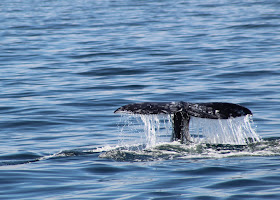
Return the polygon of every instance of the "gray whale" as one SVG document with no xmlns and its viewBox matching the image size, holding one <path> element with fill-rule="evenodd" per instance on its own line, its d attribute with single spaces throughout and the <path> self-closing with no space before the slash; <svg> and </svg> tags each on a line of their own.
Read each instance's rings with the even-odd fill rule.
<svg viewBox="0 0 280 200">
<path fill-rule="evenodd" d="M 172 140 L 177 140 L 183 143 L 189 141 L 190 137 L 189 132 L 189 123 L 191 117 L 195 117 L 213 119 L 226 119 L 244 116 L 248 115 L 252 115 L 252 112 L 247 108 L 237 104 L 220 102 L 202 103 L 191 103 L 180 101 L 182 102 L 152 102 L 136 103 L 125 105 L 121 107 L 114 111 L 114 113 L 137 114 L 149 115 L 156 114 L 171 114 L 172 116 L 173 129 Z"/>
</svg>

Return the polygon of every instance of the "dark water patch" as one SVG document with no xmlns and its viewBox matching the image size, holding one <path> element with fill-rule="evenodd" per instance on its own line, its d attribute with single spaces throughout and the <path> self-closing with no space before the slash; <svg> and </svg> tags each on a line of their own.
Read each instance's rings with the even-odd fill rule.
<svg viewBox="0 0 280 200">
<path fill-rule="evenodd" d="M 86 169 L 87 172 L 97 174 L 114 174 L 123 172 L 127 172 L 127 169 L 120 168 L 120 167 L 111 166 L 100 164 L 96 164 L 92 167 L 90 167 Z"/>
<path fill-rule="evenodd" d="M 118 90 L 127 89 L 132 89 L 130 90 L 137 89 L 143 89 L 148 87 L 148 85 L 140 84 L 142 85 L 138 84 L 131 84 L 133 85 L 128 84 L 126 85 L 97 85 L 93 87 L 91 86 L 85 87 L 81 89 L 90 90 L 100 90 L 104 91 L 105 90 L 113 90 L 120 89 Z"/>
<path fill-rule="evenodd" d="M 104 112 L 104 110 L 108 111 L 108 114 L 114 114 L 110 111 L 117 108 L 117 105 L 111 103 L 113 99 L 103 100 L 105 101 L 99 101 L 95 99 L 94 99 L 90 101 L 73 102 L 75 101 L 73 101 L 68 103 L 64 103 L 58 104 L 64 108 L 65 107 L 72 108 L 71 112 L 75 112 L 74 109 L 74 108 L 78 110 L 76 111 L 79 112 L 86 110 L 84 109 L 89 109 L 93 111 L 96 111 L 102 109 Z M 94 113 L 91 114 L 97 116 L 98 116 L 101 118 L 105 117 L 104 116 L 103 114 L 99 113 L 100 114 Z M 78 117 L 76 116 L 69 116 L 70 119 L 75 119 L 80 120 L 78 119 L 82 116 L 79 115 Z M 85 120 L 85 118 L 81 118 L 81 120 Z M 103 108 L 105 107 L 106 109 Z M 63 116 L 62 117 L 63 119 Z"/>
<path fill-rule="evenodd" d="M 21 128 L 33 130 L 36 129 L 43 127 L 54 126 L 58 126 L 62 124 L 64 124 L 63 123 L 51 121 L 39 120 L 23 120 L 19 119 L 17 120 L 1 122 L 0 125 L 1 128 L 6 128 L 23 129 Z"/>
<path fill-rule="evenodd" d="M 10 93 L 2 94 L 2 98 L 18 98 L 27 97 L 31 97 L 40 96 L 40 93 L 36 92 L 29 92 L 25 91 L 27 92 L 15 93 Z"/>
<path fill-rule="evenodd" d="M 49 136 L 51 135 L 43 135 L 45 136 L 41 136 L 33 137 L 34 142 L 35 141 L 41 142 L 45 141 L 50 142 L 50 141 L 60 139 L 65 137 L 66 136 L 61 136 L 53 135 Z"/>
<path fill-rule="evenodd" d="M 183 199 L 185 198 L 175 192 L 169 191 L 156 191 L 154 192 L 148 192 L 134 196 L 132 199 L 143 199 L 147 197 L 150 197 L 154 199 L 152 200 L 163 200 L 167 199 L 165 200 L 178 199 Z"/>
<path fill-rule="evenodd" d="M 183 170 L 175 170 L 174 173 L 179 174 L 186 175 L 201 176 L 205 176 L 209 175 L 214 176 L 222 176 L 228 173 L 232 173 L 232 174 L 237 172 L 246 171 L 246 169 L 235 168 L 225 167 L 206 167 L 202 168 L 194 170 L 189 169 Z"/>
<path fill-rule="evenodd" d="M 36 199 L 35 196 L 47 196 L 53 198 L 55 198 L 61 194 L 65 193 L 66 192 L 73 192 L 74 190 L 79 188 L 81 192 L 83 189 L 79 186 L 63 185 L 63 183 L 59 184 L 56 185 L 56 184 L 52 182 L 47 183 L 33 183 L 38 185 L 36 186 L 38 187 L 24 188 L 23 183 L 18 185 L 17 187 L 18 193 L 9 194 L 10 190 L 10 188 L 8 189 L 7 187 L 6 192 L 0 192 L 1 197 L 5 199 Z M 30 184 L 31 180 L 27 182 Z M 49 186 L 51 185 L 55 185 L 56 186 Z"/>
<path fill-rule="evenodd" d="M 262 30 L 266 28 L 272 28 L 279 27 L 280 25 L 278 24 L 266 23 L 262 23 L 264 24 L 243 24 L 231 26 L 227 27 L 227 29 L 232 29 L 243 30 L 250 29 L 248 30 L 253 29 L 260 29 Z"/>
<path fill-rule="evenodd" d="M 270 185 L 272 184 L 265 181 L 256 180 L 248 179 L 238 179 L 236 180 L 224 181 L 224 182 L 211 185 L 212 186 L 207 186 L 208 188 L 217 189 L 225 189 L 238 188 L 242 188 L 256 186 Z"/>
<path fill-rule="evenodd" d="M 274 175 L 276 176 L 265 176 L 261 178 L 261 180 L 271 182 L 279 183 L 280 177 L 279 175 Z M 274 168 L 277 169 L 280 167 L 278 166 L 276 167 Z"/>
<path fill-rule="evenodd" d="M 212 196 L 203 195 L 201 196 L 197 196 L 189 199 L 198 200 L 219 200 L 222 198 Z"/>
<path fill-rule="evenodd" d="M 52 109 L 48 110 L 45 110 L 37 108 L 35 109 L 30 110 L 33 115 L 37 115 L 40 116 L 38 115 L 47 116 L 51 116 L 60 114 L 63 112 L 56 110 L 50 110 Z M 35 113 L 34 110 L 37 110 Z M 23 113 L 27 114 L 26 112 Z"/>
<path fill-rule="evenodd" d="M 211 8 L 209 9 L 214 8 L 216 8 L 226 6 L 228 5 L 222 2 L 217 3 L 219 2 L 203 2 L 199 4 L 197 4 L 198 7 L 203 8 Z"/>
<path fill-rule="evenodd" d="M 88 108 L 92 107 L 97 106 L 96 103 L 97 102 L 83 101 L 79 101 L 81 102 L 76 102 L 62 103 L 58 105 L 62 106 L 73 107 L 78 107 L 79 109 L 84 108 L 86 108 L 84 107 Z"/>
<path fill-rule="evenodd" d="M 214 75 L 214 77 L 221 78 L 238 78 L 236 79 L 245 78 L 263 78 L 267 77 L 276 76 L 280 75 L 280 73 L 273 70 L 256 70 L 254 71 L 247 71 L 231 72 L 219 73 L 221 74 Z"/>
<path fill-rule="evenodd" d="M 28 164 L 36 162 L 42 162 L 45 160 L 55 160 L 61 162 L 66 162 L 65 158 L 66 159 L 71 160 L 78 160 L 82 158 L 82 157 L 95 156 L 101 152 L 88 151 L 83 149 L 78 149 L 80 150 L 65 150 L 51 155 L 47 155 L 43 156 L 30 152 L 24 153 L 17 153 L 4 155 L 0 156 L 0 166 L 15 165 L 19 165 Z"/>
<path fill-rule="evenodd" d="M 32 163 L 39 161 L 39 159 L 34 159 L 32 160 L 24 160 L 10 161 L 6 161 L 0 162 L 0 166 L 9 166 L 22 165 Z"/>
<path fill-rule="evenodd" d="M 154 189 L 162 189 L 166 188 L 166 189 L 170 187 L 176 187 L 178 188 L 183 187 L 189 183 L 199 182 L 199 181 L 203 182 L 204 179 L 203 178 L 185 177 L 180 177 L 176 178 L 170 178 L 167 180 L 159 180 L 153 181 L 151 184 L 150 182 L 148 187 Z M 146 187 L 145 185 L 144 187 Z M 141 186 L 140 187 L 141 189 Z"/>
<path fill-rule="evenodd" d="M 166 57 L 170 57 L 174 55 L 174 54 L 167 52 L 159 50 L 150 50 L 148 54 L 149 55 L 155 57 L 163 57 L 161 56 Z"/>
<path fill-rule="evenodd" d="M 181 71 L 182 70 L 187 70 L 185 66 L 183 67 L 182 65 L 194 64 L 198 63 L 197 61 L 184 59 L 183 60 L 179 59 L 175 60 L 177 59 L 171 60 L 173 59 L 168 59 L 170 60 L 156 62 L 156 64 L 163 65 L 163 66 L 165 65 L 169 66 L 176 65 L 181 65 L 182 67 Z M 174 70 L 175 70 L 175 71 L 180 69 L 175 69 L 173 70 L 171 71 L 174 72 Z M 169 70 L 170 72 L 170 69 Z"/>
<path fill-rule="evenodd" d="M 0 157 L 0 166 L 15 165 L 27 164 L 30 163 L 39 161 L 40 158 L 42 158 L 42 156 L 31 152 L 25 152 L 23 153 L 17 153 L 2 155 Z"/>
<path fill-rule="evenodd" d="M 74 55 L 70 56 L 70 58 L 77 59 L 89 58 L 94 57 L 106 57 L 117 56 L 121 56 L 122 54 L 123 53 L 115 52 L 97 52 L 95 53 L 91 53 L 78 55 Z"/>
<path fill-rule="evenodd" d="M 148 71 L 145 69 L 139 69 L 133 68 L 135 69 L 123 68 L 98 68 L 100 69 L 96 69 L 84 72 L 78 73 L 79 75 L 88 76 L 108 76 L 125 75 L 134 75 L 146 73 Z"/>
<path fill-rule="evenodd" d="M 265 141 L 271 142 L 271 144 L 279 145 L 280 143 L 280 137 L 269 137 L 262 139 Z"/>
<path fill-rule="evenodd" d="M 275 200 L 280 198 L 280 193 L 279 195 L 275 194 L 255 194 L 257 195 L 251 194 L 243 194 L 241 195 L 232 195 L 228 198 L 225 199 L 230 200 L 237 200 L 235 199 L 245 200 L 249 199 L 250 200 L 263 200 L 267 199 L 270 200 Z"/>
<path fill-rule="evenodd" d="M 34 153 L 30 152 L 26 152 L 24 153 L 9 154 L 7 155 L 0 155 L 0 159 L 7 160 L 15 160 L 30 159 L 36 159 L 42 157 Z"/>
<path fill-rule="evenodd" d="M 8 106 L 0 106 L 0 111 L 3 115 L 5 113 L 9 113 L 12 112 L 15 108 L 16 110 L 16 107 Z"/>
</svg>

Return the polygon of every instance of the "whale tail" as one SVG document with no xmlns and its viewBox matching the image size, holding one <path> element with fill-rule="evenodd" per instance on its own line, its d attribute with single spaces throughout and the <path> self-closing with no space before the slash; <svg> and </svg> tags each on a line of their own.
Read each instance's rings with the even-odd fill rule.
<svg viewBox="0 0 280 200">
<path fill-rule="evenodd" d="M 114 113 L 137 114 L 149 115 L 156 114 L 172 114 L 172 119 L 173 129 L 172 140 L 180 140 L 183 144 L 184 140 L 189 141 L 190 137 L 189 132 L 189 122 L 191 117 L 195 117 L 213 119 L 226 119 L 244 116 L 248 115 L 252 115 L 252 112 L 247 108 L 237 104 L 229 103 L 214 102 L 210 103 L 199 103 L 177 102 L 146 102 L 144 103 L 139 103 L 129 104 L 121 107 L 117 109 Z"/>
</svg>

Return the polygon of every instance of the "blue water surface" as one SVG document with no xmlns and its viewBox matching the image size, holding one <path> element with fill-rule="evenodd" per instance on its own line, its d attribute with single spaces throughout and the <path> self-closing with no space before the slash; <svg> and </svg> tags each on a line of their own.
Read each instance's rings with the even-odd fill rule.
<svg viewBox="0 0 280 200">
<path fill-rule="evenodd" d="M 0 87 L 0 199 L 184 199 L 280 199 L 280 119 L 280 34 L 280 3 L 276 0 L 206 0 L 187 1 L 181 0 L 75 0 L 71 1 L 65 0 L 1 0 L 0 5 Z M 155 148 L 145 149 L 145 144 L 138 146 L 139 132 L 132 130 L 126 137 L 132 145 L 127 148 L 125 141 L 119 142 L 123 125 L 119 115 L 112 113 L 119 107 L 129 103 L 145 101 L 230 102 L 240 104 L 249 108 L 252 112 L 258 135 L 263 138 L 264 142 L 251 146 L 240 146 L 236 147 L 201 144 L 194 146 L 166 143 Z"/>
</svg>

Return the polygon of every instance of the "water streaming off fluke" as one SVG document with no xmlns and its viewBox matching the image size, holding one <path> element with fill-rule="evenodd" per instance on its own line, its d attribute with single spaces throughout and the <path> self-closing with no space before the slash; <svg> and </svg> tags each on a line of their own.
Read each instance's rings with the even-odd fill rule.
<svg viewBox="0 0 280 200">
<path fill-rule="evenodd" d="M 251 115 L 245 115 L 247 116 L 227 119 L 207 119 L 192 117 L 190 121 L 190 142 L 197 144 L 201 143 L 216 144 L 245 145 L 252 142 L 259 142 L 261 139 L 256 132 Z M 132 115 L 123 115 L 119 124 L 120 130 L 120 145 L 133 144 L 144 144 L 148 147 L 154 146 L 163 142 L 169 142 L 172 134 L 172 115 L 144 115 L 134 114 Z"/>
<path fill-rule="evenodd" d="M 131 115 L 123 115 L 120 118 L 119 127 L 120 131 L 119 138 L 120 136 L 119 143 L 120 146 L 127 146 L 136 144 L 145 145 L 145 147 L 151 147 L 157 144 L 165 142 L 170 142 L 170 138 L 172 133 L 172 126 L 171 119 L 169 115 L 145 115 L 133 114 Z"/>
<path fill-rule="evenodd" d="M 192 118 L 190 126 L 191 130 L 192 141 L 196 143 L 222 144 L 243 145 L 253 142 L 259 142 L 261 139 L 256 132 L 253 122 L 252 117 L 253 116 L 247 115 L 244 117 L 233 118 L 227 119 L 220 119 L 216 120 L 210 119 Z"/>
</svg>

